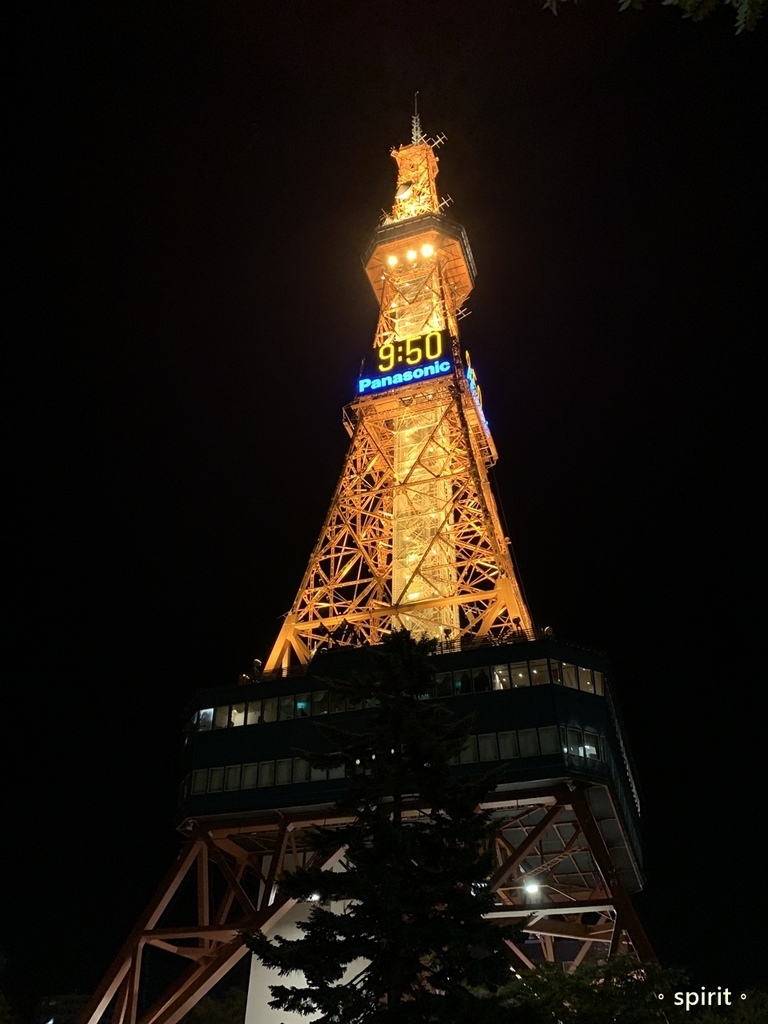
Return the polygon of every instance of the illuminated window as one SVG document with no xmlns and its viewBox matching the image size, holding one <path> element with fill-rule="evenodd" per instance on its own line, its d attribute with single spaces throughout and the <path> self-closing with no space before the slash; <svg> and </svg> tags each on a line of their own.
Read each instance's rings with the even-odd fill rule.
<svg viewBox="0 0 768 1024">
<path fill-rule="evenodd" d="M 263 699 L 262 712 L 262 717 L 264 722 L 273 722 L 277 720 L 277 706 L 278 704 L 277 697 L 272 697 Z"/>
<path fill-rule="evenodd" d="M 478 737 L 478 749 L 480 761 L 495 761 L 499 759 L 499 754 L 497 737 L 495 733 L 481 734 Z"/>
<path fill-rule="evenodd" d="M 309 693 L 296 694 L 296 718 L 307 717 L 311 714 L 311 694 Z"/>
<path fill-rule="evenodd" d="M 510 666 L 510 671 L 512 680 L 512 684 L 514 688 L 530 685 L 530 680 L 527 661 L 519 663 L 515 663 Z"/>
<path fill-rule="evenodd" d="M 256 788 L 258 780 L 258 763 L 250 763 L 242 766 L 241 783 L 241 789 L 247 789 Z"/>
<path fill-rule="evenodd" d="M 225 789 L 228 791 L 240 789 L 241 765 L 235 765 L 226 767 L 225 784 Z"/>
<path fill-rule="evenodd" d="M 542 754 L 556 754 L 560 752 L 560 748 L 559 731 L 557 726 L 548 726 L 538 728 L 540 748 Z"/>
<path fill-rule="evenodd" d="M 538 734 L 535 728 L 518 730 L 518 735 L 520 747 L 520 753 L 521 757 L 537 756 L 539 753 L 539 747 Z"/>
<path fill-rule="evenodd" d="M 565 686 L 571 688 L 578 688 L 577 667 L 571 664 L 562 663 L 563 681 Z"/>
<path fill-rule="evenodd" d="M 579 667 L 578 671 L 579 675 L 579 687 L 582 691 L 594 693 L 594 685 L 592 675 L 592 670 L 587 668 Z"/>
<path fill-rule="evenodd" d="M 554 683 L 562 685 L 563 680 L 562 675 L 562 670 L 560 662 L 550 659 L 550 669 L 552 680 Z"/>
<path fill-rule="evenodd" d="M 216 729 L 228 728 L 230 717 L 230 705 L 215 708 L 213 723 L 213 728 Z"/>
<path fill-rule="evenodd" d="M 497 665 L 492 667 L 491 672 L 494 690 L 509 689 L 511 685 L 509 667 L 506 665 Z"/>
<path fill-rule="evenodd" d="M 201 731 L 209 731 L 212 727 L 214 711 L 213 708 L 201 709 L 199 713 L 198 728 Z"/>
<path fill-rule="evenodd" d="M 232 706 L 231 715 L 231 725 L 235 727 L 244 725 L 246 721 L 246 707 L 245 703 L 240 703 Z"/>
<path fill-rule="evenodd" d="M 594 677 L 595 691 L 598 695 L 604 695 L 605 689 L 604 680 L 604 676 L 602 672 L 596 670 L 594 673 Z"/>
<path fill-rule="evenodd" d="M 541 685 L 550 683 L 548 662 L 546 658 L 533 660 L 529 663 L 530 667 L 530 671 L 531 681 L 533 685 Z"/>
<path fill-rule="evenodd" d="M 259 724 L 262 720 L 262 704 L 261 700 L 257 700 L 248 702 L 246 724 L 250 725 Z"/>
</svg>

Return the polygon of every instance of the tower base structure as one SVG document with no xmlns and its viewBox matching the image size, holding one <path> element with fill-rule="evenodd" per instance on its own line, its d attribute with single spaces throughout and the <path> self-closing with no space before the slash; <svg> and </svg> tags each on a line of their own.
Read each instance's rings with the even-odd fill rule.
<svg viewBox="0 0 768 1024">
<path fill-rule="evenodd" d="M 497 822 L 492 844 L 494 869 L 487 881 L 496 901 L 490 919 L 521 925 L 518 940 L 509 943 L 510 962 L 521 970 L 549 960 L 571 970 L 590 957 L 624 952 L 652 961 L 653 953 L 631 903 L 630 893 L 642 887 L 638 798 L 602 655 L 548 638 L 516 643 L 479 645 L 434 655 L 433 687 L 423 698 L 445 701 L 461 717 L 471 714 L 477 727 L 454 770 L 467 775 L 500 763 L 502 780 L 483 805 Z M 344 648 L 318 654 L 309 670 L 202 695 L 191 721 L 188 742 L 189 770 L 184 785 L 181 853 L 83 1013 L 79 1024 L 97 1024 L 109 1009 L 112 1024 L 174 1024 L 250 953 L 244 937 L 249 933 L 288 934 L 307 908 L 280 894 L 281 874 L 309 864 L 344 871 L 343 846 L 320 862 L 307 841 L 307 829 L 350 823 L 334 806 L 346 783 L 341 772 L 312 770 L 293 750 L 315 745 L 312 718 L 333 717 L 340 727 L 353 729 L 369 711 L 339 703 L 324 681 L 366 671 L 371 662 L 371 648 Z M 254 959 L 250 994 L 261 1001 L 276 978 Z M 170 980 L 164 993 L 152 991 L 152 981 L 166 971 Z M 426 809 L 413 802 L 406 812 L 415 821 Z M 265 1001 L 257 1020 L 269 1021 Z"/>
</svg>

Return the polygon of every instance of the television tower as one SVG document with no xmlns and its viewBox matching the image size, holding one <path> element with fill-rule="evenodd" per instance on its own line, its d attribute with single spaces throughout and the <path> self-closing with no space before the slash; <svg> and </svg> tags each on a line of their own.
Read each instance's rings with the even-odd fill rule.
<svg viewBox="0 0 768 1024">
<path fill-rule="evenodd" d="M 317 650 L 332 644 L 376 644 L 394 628 L 405 628 L 441 641 L 504 640 L 516 635 L 532 636 L 532 626 L 487 476 L 497 456 L 482 409 L 481 394 L 468 358 L 462 358 L 457 321 L 475 280 L 475 267 L 465 230 L 445 216 L 436 186 L 438 141 L 427 141 L 414 114 L 411 143 L 391 152 L 399 168 L 391 213 L 384 216 L 363 259 L 380 309 L 372 351 L 364 362 L 354 401 L 344 412 L 351 443 L 332 502 L 297 595 L 265 666 L 267 671 L 308 663 Z"/>
<path fill-rule="evenodd" d="M 380 308 L 376 332 L 343 419 L 351 441 L 338 484 L 295 600 L 265 664 L 233 685 L 198 693 L 188 725 L 179 830 L 185 839 L 181 852 L 82 1014 L 78 1024 L 98 1024 L 109 1011 L 111 1024 L 175 1024 L 249 953 L 246 934 L 291 934 L 307 909 L 280 892 L 281 874 L 311 864 L 343 870 L 343 847 L 321 862 L 306 839 L 307 829 L 346 821 L 336 804 L 346 784 L 342 771 L 313 769 L 295 750 L 313 748 L 314 718 L 338 715 L 339 728 L 354 730 L 367 710 L 328 688 L 327 680 L 371 669 L 371 649 L 396 627 L 437 639 L 433 686 L 424 699 L 442 700 L 477 723 L 455 770 L 463 774 L 498 764 L 500 782 L 483 806 L 495 818 L 494 869 L 487 882 L 497 901 L 491 917 L 520 923 L 522 939 L 509 943 L 511 962 L 521 969 L 546 959 L 572 969 L 588 957 L 629 951 L 645 961 L 654 958 L 628 894 L 643 888 L 639 798 L 604 656 L 534 630 L 487 477 L 496 457 L 474 371 L 459 344 L 458 321 L 476 274 L 465 230 L 446 216 L 436 188 L 438 140 L 427 140 L 415 112 L 410 143 L 392 152 L 398 168 L 393 205 L 376 230 L 363 262 Z M 253 961 L 247 1024 L 277 1020 L 267 1005 L 273 976 Z M 154 979 L 171 967 L 172 979 L 161 995 Z"/>
</svg>

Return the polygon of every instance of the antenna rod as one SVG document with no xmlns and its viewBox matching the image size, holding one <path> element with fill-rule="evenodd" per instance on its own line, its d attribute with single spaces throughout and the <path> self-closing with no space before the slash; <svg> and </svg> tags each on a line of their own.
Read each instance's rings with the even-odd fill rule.
<svg viewBox="0 0 768 1024">
<path fill-rule="evenodd" d="M 414 95 L 414 113 L 412 117 L 412 144 L 415 145 L 423 143 L 425 141 L 420 122 L 418 110 L 418 97 L 419 93 L 417 90 Z"/>
</svg>

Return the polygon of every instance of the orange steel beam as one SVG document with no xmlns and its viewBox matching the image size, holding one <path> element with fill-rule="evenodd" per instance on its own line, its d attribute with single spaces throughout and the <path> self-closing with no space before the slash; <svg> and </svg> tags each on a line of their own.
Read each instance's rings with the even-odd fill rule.
<svg viewBox="0 0 768 1024">
<path fill-rule="evenodd" d="M 656 962 L 656 956 L 631 902 L 630 897 L 616 876 L 611 863 L 610 854 L 584 794 L 583 790 L 577 788 L 571 795 L 572 806 L 594 858 L 613 897 L 616 913 L 614 940 L 611 944 L 611 953 L 615 952 L 614 941 L 618 942 L 617 934 L 621 928 L 627 932 L 640 959 L 645 962 Z"/>
<path fill-rule="evenodd" d="M 134 956 L 138 954 L 140 940 L 144 933 L 156 923 L 169 904 L 179 885 L 197 856 L 198 844 L 196 840 L 190 840 L 184 845 L 175 863 L 168 872 L 157 890 L 153 898 L 132 931 L 79 1019 L 84 1022 L 98 1022 L 100 1018 L 116 994 L 121 984 L 127 979 Z M 132 1024 L 130 1013 L 131 1008 L 128 1004 L 128 1024 Z"/>
<path fill-rule="evenodd" d="M 489 881 L 490 888 L 493 892 L 505 881 L 549 829 L 562 815 L 566 808 L 561 804 L 557 804 L 549 810 L 539 824 L 534 827 L 523 842 L 492 875 Z"/>
</svg>

